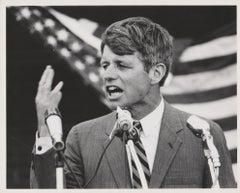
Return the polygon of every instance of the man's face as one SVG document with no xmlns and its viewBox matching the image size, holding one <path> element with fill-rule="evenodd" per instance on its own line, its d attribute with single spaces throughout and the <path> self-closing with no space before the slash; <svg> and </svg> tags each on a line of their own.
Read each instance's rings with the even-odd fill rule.
<svg viewBox="0 0 240 193">
<path fill-rule="evenodd" d="M 149 91 L 150 89 L 150 80 L 149 75 L 144 69 L 144 65 L 142 61 L 138 57 L 137 52 L 132 55 L 124 55 L 122 56 L 114 54 L 110 48 L 106 44 L 103 50 L 103 52 L 101 61 L 101 65 L 103 69 L 104 90 L 111 107 L 114 109 L 118 106 L 123 107 L 128 107 L 133 108 L 139 105 L 147 104 L 151 95 Z"/>
</svg>

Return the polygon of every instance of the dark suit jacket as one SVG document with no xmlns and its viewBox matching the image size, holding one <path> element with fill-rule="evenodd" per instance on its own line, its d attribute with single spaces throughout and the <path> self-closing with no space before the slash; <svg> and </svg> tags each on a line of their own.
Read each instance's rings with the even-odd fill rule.
<svg viewBox="0 0 240 193">
<path fill-rule="evenodd" d="M 194 135 L 186 125 L 186 122 L 190 115 L 174 108 L 166 102 L 162 120 L 157 150 L 150 181 L 150 188 L 196 188 L 211 187 L 211 179 L 207 161 L 203 153 L 202 140 Z M 100 156 L 109 140 L 109 135 L 116 120 L 114 112 L 105 116 L 79 124 L 72 128 L 67 138 L 65 154 L 69 163 L 76 175 L 81 185 L 84 185 L 93 174 Z M 110 145 L 106 152 L 96 176 L 87 188 L 131 188 L 129 171 L 126 152 L 124 144 L 120 138 L 115 138 Z M 55 188 L 54 150 L 51 149 L 43 155 L 33 155 L 31 174 L 31 188 Z M 219 178 L 220 186 L 225 188 L 236 187 L 236 184 L 233 175 L 229 151 L 227 150 L 226 143 L 222 130 L 216 123 L 209 121 L 214 142 L 219 152 L 220 156 L 221 165 Z M 76 188 L 77 186 L 67 168 L 65 168 L 66 183 L 68 188 Z"/>
</svg>

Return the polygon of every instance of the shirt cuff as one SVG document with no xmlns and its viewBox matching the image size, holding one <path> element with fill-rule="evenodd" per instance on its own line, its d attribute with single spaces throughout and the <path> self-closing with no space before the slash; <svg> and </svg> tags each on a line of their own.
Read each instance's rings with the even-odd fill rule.
<svg viewBox="0 0 240 193">
<path fill-rule="evenodd" d="M 38 130 L 36 133 L 36 142 L 35 140 L 36 144 L 35 142 L 36 146 L 35 144 L 36 152 L 35 150 L 36 154 L 36 155 L 40 155 L 45 153 L 46 152 L 50 149 L 52 148 L 52 140 L 50 136 L 46 137 L 38 137 Z"/>
</svg>

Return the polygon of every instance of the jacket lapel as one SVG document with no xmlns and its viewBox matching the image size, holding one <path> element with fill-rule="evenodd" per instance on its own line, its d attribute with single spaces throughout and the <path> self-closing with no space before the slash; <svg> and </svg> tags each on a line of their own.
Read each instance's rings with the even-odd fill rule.
<svg viewBox="0 0 240 193">
<path fill-rule="evenodd" d="M 182 125 L 178 116 L 179 116 L 176 112 L 176 110 L 169 105 L 169 104 L 165 102 L 164 104 L 165 106 L 163 115 L 162 120 L 159 137 L 157 148 L 156 156 L 154 162 L 152 173 L 149 186 L 151 188 L 160 188 L 161 185 L 169 167 L 182 142 L 182 140 L 178 137 L 177 133 L 182 130 Z"/>
<path fill-rule="evenodd" d="M 106 151 L 106 157 L 110 167 L 112 173 L 118 187 L 119 188 L 130 188 L 130 181 L 128 163 L 127 155 L 125 150 L 125 146 L 121 139 L 119 137 L 115 137 L 109 146 Z M 116 120 L 115 118 L 111 119 L 111 120 L 107 126 L 105 131 L 106 131 L 105 136 L 106 138 L 103 145 L 105 149 L 109 142 L 110 141 L 109 136 L 114 126 Z"/>
</svg>

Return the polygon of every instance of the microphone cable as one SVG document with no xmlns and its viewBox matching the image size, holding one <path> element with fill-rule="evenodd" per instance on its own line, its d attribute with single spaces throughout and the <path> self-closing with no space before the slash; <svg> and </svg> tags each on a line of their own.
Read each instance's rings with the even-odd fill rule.
<svg viewBox="0 0 240 193">
<path fill-rule="evenodd" d="M 86 188 L 92 181 L 95 177 L 99 168 L 104 155 L 107 149 L 112 142 L 113 140 L 116 136 L 119 137 L 123 137 L 124 143 L 126 140 L 126 132 L 123 128 L 122 132 L 121 133 L 119 129 L 116 133 L 115 132 L 111 138 L 110 136 L 110 140 L 103 151 L 100 157 L 98 162 L 97 167 L 93 175 L 83 187 L 84 188 Z M 118 113 L 116 118 L 119 119 L 118 115 L 119 115 L 120 112 L 123 118 L 124 117 L 125 118 L 124 121 L 126 118 L 126 116 L 132 116 L 126 113 L 130 111 L 124 111 L 119 107 L 118 106 L 117 111 Z M 122 136 L 119 136 L 119 132 L 120 132 L 120 135 Z"/>
<path fill-rule="evenodd" d="M 97 167 L 93 175 L 83 187 L 83 189 L 87 187 L 92 181 L 95 177 L 97 173 L 97 172 L 99 169 L 101 162 L 106 151 L 109 146 L 112 142 L 115 137 L 115 135 L 113 135 L 113 136 L 108 143 L 105 148 L 100 157 L 98 162 Z"/>
<path fill-rule="evenodd" d="M 113 136 L 107 144 L 102 153 L 100 157 L 95 171 L 93 175 L 83 187 L 80 184 L 77 179 L 77 178 L 72 169 L 68 163 L 63 152 L 61 151 L 60 150 L 60 154 L 62 157 L 64 162 L 66 163 L 67 167 L 72 175 L 79 188 L 83 189 L 87 187 L 92 181 L 95 177 L 99 168 L 104 155 L 109 146 L 112 142 L 115 137 L 115 135 L 113 135 Z"/>
</svg>

